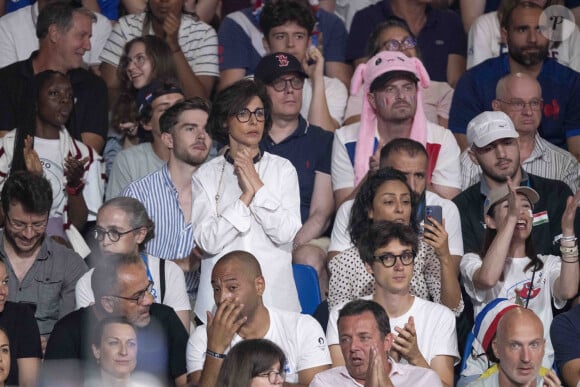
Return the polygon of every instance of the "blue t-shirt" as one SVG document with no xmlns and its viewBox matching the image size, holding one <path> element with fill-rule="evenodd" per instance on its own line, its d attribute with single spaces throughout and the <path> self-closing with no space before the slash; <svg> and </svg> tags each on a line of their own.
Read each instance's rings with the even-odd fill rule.
<svg viewBox="0 0 580 387">
<path fill-rule="evenodd" d="M 259 25 L 259 18 L 255 16 L 252 8 L 246 8 L 225 17 L 221 23 L 218 31 L 219 53 L 219 63 L 220 71 L 239 68 L 245 69 L 245 75 L 252 75 L 262 56 L 255 46 L 256 44 L 262 51 L 262 35 Z M 345 62 L 347 32 L 343 22 L 335 15 L 319 9 L 316 14 L 319 29 L 323 36 L 323 54 L 326 62 Z M 249 26 L 245 29 L 234 18 L 238 18 Z M 245 31 L 251 31 L 250 35 Z"/>
<path fill-rule="evenodd" d="M 542 120 L 539 130 L 539 134 L 548 141 L 565 149 L 566 145 L 566 138 L 580 135 L 580 74 L 550 58 L 545 60 L 537 79 L 541 86 L 544 104 Z M 452 132 L 465 134 L 468 122 L 481 112 L 492 110 L 491 102 L 495 97 L 496 84 L 501 78 L 509 73 L 509 62 L 508 53 L 498 57 L 489 59 L 465 72 L 459 81 L 456 87 L 449 116 L 449 128 Z"/>
<path fill-rule="evenodd" d="M 19 9 L 35 3 L 35 0 L 7 0 L 5 3 L 5 11 L 6 15 L 7 13 L 15 11 Z"/>
<path fill-rule="evenodd" d="M 292 163 L 296 170 L 298 175 L 301 204 L 301 216 L 303 225 L 309 216 L 316 172 L 323 173 L 330 175 L 331 171 L 331 160 L 332 146 L 334 137 L 332 133 L 324 130 L 317 126 L 309 125 L 307 121 L 300 116 L 299 119 L 299 124 L 295 132 L 281 142 L 277 144 L 268 136 L 263 139 L 260 145 L 261 149 L 275 155 L 286 158 Z"/>
<path fill-rule="evenodd" d="M 421 59 L 432 80 L 439 81 L 447 81 L 447 66 L 449 54 L 456 54 L 466 57 L 467 45 L 466 35 L 459 15 L 455 11 L 434 9 L 428 6 L 426 11 L 427 21 L 417 37 L 418 44 L 421 54 Z M 385 21 L 394 14 L 388 1 L 384 0 L 365 8 L 357 12 L 354 16 L 347 42 L 347 60 L 352 61 L 367 56 L 367 41 L 377 25 Z"/>
</svg>

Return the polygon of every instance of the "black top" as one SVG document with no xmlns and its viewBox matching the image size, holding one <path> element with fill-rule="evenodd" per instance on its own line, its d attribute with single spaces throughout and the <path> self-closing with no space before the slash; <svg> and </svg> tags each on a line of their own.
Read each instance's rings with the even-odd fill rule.
<svg viewBox="0 0 580 387">
<path fill-rule="evenodd" d="M 36 116 L 35 108 L 36 102 L 36 89 L 34 81 L 34 73 L 32 65 L 32 58 L 38 54 L 36 50 L 29 59 L 15 63 L 0 69 L 0 126 L 0 130 L 10 131 L 15 128 L 35 128 Z M 88 132 L 97 134 L 106 139 L 108 124 L 108 97 L 106 84 L 101 78 L 82 68 L 69 70 L 67 74 L 71 82 L 73 89 L 75 102 L 73 110 L 66 127 L 73 138 L 81 141 L 81 133 Z"/>
<path fill-rule="evenodd" d="M 532 236 L 536 253 L 560 255 L 559 247 L 553 243 L 553 238 L 561 233 L 561 219 L 566 206 L 567 197 L 574 194 L 564 182 L 544 178 L 527 173 L 528 180 L 522 180 L 521 185 L 530 187 L 537 191 L 540 197 L 533 210 L 535 221 L 540 213 L 547 211 L 548 221 L 542 224 L 533 225 Z M 483 213 L 485 196 L 481 189 L 481 182 L 478 182 L 455 197 L 453 201 L 457 206 L 460 212 L 463 241 L 465 253 L 471 252 L 479 254 L 482 250 L 485 231 Z M 575 230 L 577 234 L 580 229 L 580 215 L 577 210 L 575 221 Z"/>
<path fill-rule="evenodd" d="M 11 366 L 6 385 L 19 385 L 18 378 L 18 368 L 17 359 L 22 358 L 41 358 L 42 354 L 39 331 L 37 323 L 31 308 L 27 305 L 6 301 L 4 309 L 0 314 L 0 325 L 7 333 L 10 343 L 10 352 Z"/>
<path fill-rule="evenodd" d="M 172 384 L 175 378 L 186 373 L 186 347 L 188 339 L 188 334 L 173 309 L 164 305 L 155 303 L 150 306 L 151 321 L 147 327 L 137 328 L 138 353 L 136 370 L 144 371 Z M 91 349 L 92 333 L 97 322 L 92 306 L 80 309 L 69 314 L 57 322 L 48 342 L 45 354 L 45 363 L 49 361 L 69 359 L 79 359 L 86 362 L 94 363 Z"/>
</svg>

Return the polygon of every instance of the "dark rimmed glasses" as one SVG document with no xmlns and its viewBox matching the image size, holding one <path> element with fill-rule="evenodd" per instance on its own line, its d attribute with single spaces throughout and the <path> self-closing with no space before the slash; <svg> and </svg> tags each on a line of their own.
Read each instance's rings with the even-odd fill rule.
<svg viewBox="0 0 580 387">
<path fill-rule="evenodd" d="M 140 291 L 133 297 L 128 297 L 116 295 L 110 295 L 110 297 L 113 297 L 122 299 L 137 303 L 138 304 L 142 304 L 143 301 L 147 293 L 152 294 L 154 285 L 154 281 L 149 281 L 148 286 L 144 289 Z"/>
<path fill-rule="evenodd" d="M 302 90 L 304 83 L 304 78 L 293 76 L 295 77 L 287 78 L 288 79 L 279 78 L 273 81 L 271 85 L 274 89 L 276 91 L 280 92 L 285 91 L 288 84 L 290 85 L 292 89 L 297 90 Z"/>
<path fill-rule="evenodd" d="M 121 237 L 135 231 L 140 229 L 142 227 L 137 227 L 124 232 L 121 232 L 115 229 L 106 230 L 101 228 L 95 228 L 93 232 L 93 236 L 97 241 L 102 242 L 106 235 L 111 242 L 115 242 L 119 241 Z"/>
<path fill-rule="evenodd" d="M 403 265 L 407 266 L 413 263 L 415 256 L 414 252 L 410 251 L 406 251 L 401 254 L 397 255 L 390 253 L 386 253 L 378 256 L 374 256 L 374 259 L 381 262 L 385 268 L 389 268 L 394 266 L 396 264 L 396 260 L 399 259 Z"/>
<path fill-rule="evenodd" d="M 282 382 L 284 382 L 285 378 L 285 374 L 286 375 L 284 371 L 277 371 L 271 370 L 273 371 L 264 372 L 257 374 L 256 377 L 267 377 L 270 384 L 276 384 Z"/>
<path fill-rule="evenodd" d="M 233 114 L 239 122 L 244 123 L 249 122 L 251 118 L 252 115 L 254 115 L 257 121 L 262 122 L 265 120 L 265 114 L 266 116 L 265 109 L 263 108 L 257 108 L 256 110 L 252 111 L 246 108 L 244 108 L 239 111 Z"/>
</svg>

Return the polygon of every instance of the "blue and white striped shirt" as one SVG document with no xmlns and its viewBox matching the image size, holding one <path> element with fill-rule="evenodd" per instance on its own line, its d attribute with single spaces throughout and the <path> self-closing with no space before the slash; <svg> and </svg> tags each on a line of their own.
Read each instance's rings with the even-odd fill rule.
<svg viewBox="0 0 580 387">
<path fill-rule="evenodd" d="M 184 215 L 179 204 L 178 192 L 172 181 L 166 163 L 160 169 L 144 177 L 131 183 L 122 191 L 121 196 L 133 197 L 142 202 L 155 225 L 155 237 L 146 244 L 146 252 L 161 259 L 179 259 L 188 256 L 195 245 L 191 222 L 186 224 Z M 192 273 L 185 273 L 187 289 L 191 296 L 196 292 L 199 284 L 199 271 Z"/>
</svg>

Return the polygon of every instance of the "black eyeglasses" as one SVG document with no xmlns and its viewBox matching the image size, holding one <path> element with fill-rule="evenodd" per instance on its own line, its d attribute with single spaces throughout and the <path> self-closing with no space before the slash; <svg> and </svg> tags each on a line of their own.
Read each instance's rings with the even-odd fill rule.
<svg viewBox="0 0 580 387">
<path fill-rule="evenodd" d="M 151 294 L 153 290 L 154 282 L 150 280 L 148 286 L 144 289 L 140 291 L 133 297 L 127 297 L 116 295 L 110 295 L 110 297 L 113 297 L 122 299 L 134 302 L 138 304 L 142 304 L 146 294 Z"/>
<path fill-rule="evenodd" d="M 400 51 L 413 48 L 417 46 L 417 42 L 414 38 L 409 36 L 410 37 L 407 37 L 401 41 L 399 41 L 395 39 L 391 39 L 383 43 L 383 48 L 387 50 L 388 51 Z"/>
<path fill-rule="evenodd" d="M 304 83 L 304 79 L 300 77 L 293 77 L 287 79 L 279 78 L 272 82 L 271 84 L 274 89 L 275 90 L 279 92 L 286 90 L 287 84 L 290 84 L 291 88 L 295 90 L 299 90 L 303 88 Z"/>
<path fill-rule="evenodd" d="M 541 99 L 534 99 L 527 102 L 525 101 L 516 99 L 508 101 L 507 101 L 499 99 L 497 100 L 501 102 L 507 104 L 515 111 L 520 111 L 524 109 L 527 104 L 529 106 L 531 110 L 537 111 L 542 109 L 543 105 L 543 100 Z"/>
<path fill-rule="evenodd" d="M 415 254 L 411 251 L 406 251 L 401 254 L 397 255 L 390 253 L 386 253 L 382 255 L 378 256 L 374 256 L 375 260 L 381 261 L 381 262 L 385 268 L 393 267 L 396 263 L 397 258 L 400 259 L 401 263 L 406 266 L 412 264 L 414 260 Z"/>
<path fill-rule="evenodd" d="M 239 111 L 238 112 L 233 114 L 239 122 L 244 123 L 250 121 L 252 114 L 254 115 L 257 121 L 262 122 L 265 120 L 265 109 L 263 108 L 257 108 L 256 110 L 252 111 L 246 108 L 244 108 Z"/>
<path fill-rule="evenodd" d="M 284 382 L 286 373 L 282 371 L 271 371 L 265 372 L 257 374 L 255 377 L 267 377 L 270 384 L 276 384 L 282 382 Z"/>
<path fill-rule="evenodd" d="M 111 242 L 115 242 L 119 241 L 121 237 L 132 232 L 140 229 L 142 227 L 137 227 L 124 232 L 120 232 L 115 229 L 107 230 L 100 228 L 95 228 L 93 232 L 94 239 L 100 242 L 104 240 L 106 234 Z"/>
</svg>

